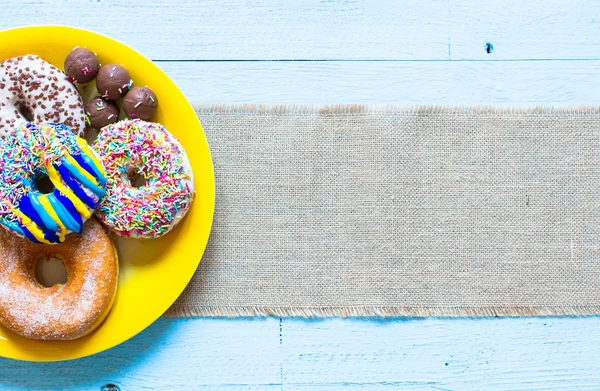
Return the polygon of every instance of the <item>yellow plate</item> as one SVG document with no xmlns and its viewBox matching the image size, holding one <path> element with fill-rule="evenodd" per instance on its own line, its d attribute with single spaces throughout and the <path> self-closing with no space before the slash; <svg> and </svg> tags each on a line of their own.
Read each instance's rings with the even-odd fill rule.
<svg viewBox="0 0 600 391">
<path fill-rule="evenodd" d="M 143 330 L 163 314 L 181 293 L 193 275 L 199 263 L 208 240 L 214 209 L 214 176 L 209 148 L 200 124 L 191 106 L 182 93 L 170 78 L 148 59 L 122 43 L 96 33 L 74 28 L 59 26 L 36 26 L 14 29 L 0 32 L 0 60 L 27 54 L 36 54 L 62 69 L 65 57 L 75 46 L 84 46 L 96 52 L 102 64 L 117 63 L 128 69 L 135 85 L 148 85 L 154 90 L 159 100 L 158 112 L 153 120 L 161 123 L 180 140 L 187 153 L 194 171 L 196 195 L 195 200 L 187 216 L 172 232 L 157 240 L 118 239 L 117 243 L 120 259 L 121 272 L 118 290 L 113 308 L 106 320 L 95 332 L 79 340 L 62 342 L 50 342 L 36 341 L 20 337 L 0 326 L 0 356 L 23 360 L 38 361 L 52 361 L 72 359 L 94 354 L 120 344 Z"/>
</svg>

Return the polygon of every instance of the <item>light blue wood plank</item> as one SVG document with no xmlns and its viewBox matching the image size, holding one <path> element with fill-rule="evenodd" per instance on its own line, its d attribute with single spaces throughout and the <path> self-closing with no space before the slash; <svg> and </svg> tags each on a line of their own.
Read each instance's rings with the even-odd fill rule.
<svg viewBox="0 0 600 391">
<path fill-rule="evenodd" d="M 528 59 L 585 58 L 600 59 L 600 54 L 597 36 L 600 36 L 600 1 L 573 0 L 526 1 L 518 0 L 496 1 L 461 0 L 452 2 L 449 9 L 450 31 L 450 42 L 453 59 L 482 59 L 487 60 Z M 494 51 L 488 54 L 485 49 L 486 42 L 493 43 Z"/>
<path fill-rule="evenodd" d="M 597 104 L 600 100 L 600 88 L 594 88 L 600 78 L 600 61 L 530 61 L 496 62 L 408 62 L 230 62 L 220 63 L 158 63 L 176 82 L 192 103 L 272 103 L 276 104 L 361 103 L 450 104 L 502 104 L 506 105 L 523 104 L 543 105 L 578 104 Z"/>
<path fill-rule="evenodd" d="M 119 385 L 122 391 L 215 389 L 222 390 L 256 389 L 263 390 L 351 389 L 468 390 L 595 390 L 600 382 L 600 362 L 595 359 L 600 342 L 600 317 L 583 318 L 425 319 L 354 320 L 344 319 L 304 320 L 283 318 L 280 337 L 280 320 L 275 318 L 257 319 L 203 319 L 183 320 L 161 319 L 142 334 L 120 346 L 104 353 L 72 362 L 34 364 L 0 359 L 0 389 L 10 391 L 29 389 L 69 389 L 78 391 L 99 390 L 102 385 L 110 382 Z"/>
<path fill-rule="evenodd" d="M 375 321 L 371 320 L 333 320 L 306 322 L 295 320 L 284 322 L 283 337 L 284 356 L 283 367 L 283 380 L 286 391 L 313 388 L 331 390 L 347 386 L 388 389 L 393 387 L 411 390 L 434 389 L 443 390 L 558 390 L 595 389 L 600 383 L 600 362 L 591 358 L 596 356 L 599 342 L 600 318 L 504 318 L 500 319 L 462 319 L 453 321 L 440 319 Z"/>
<path fill-rule="evenodd" d="M 3 0 L 2 4 L 11 16 L 0 19 L 0 29 L 32 24 L 65 24 L 90 29 L 110 35 L 127 43 L 153 59 L 226 59 L 259 60 L 270 59 L 423 60 L 600 58 L 600 42 L 596 39 L 600 32 L 600 3 L 594 1 L 538 0 L 516 0 L 489 2 L 476 0 L 407 0 L 400 3 L 393 0 L 359 0 L 337 1 L 302 0 L 258 0 L 250 2 L 239 0 L 222 1 L 218 0 L 146 0 L 142 2 L 68 0 L 57 3 L 52 0 Z M 487 41 L 494 43 L 495 51 L 489 55 L 484 49 Z"/>
<path fill-rule="evenodd" d="M 4 391 L 13 390 L 34 389 L 87 391 L 98 390 L 106 383 L 114 383 L 120 386 L 122 391 L 162 389 L 187 391 L 196 390 L 200 387 L 227 389 L 279 389 L 281 376 L 280 367 L 279 320 L 274 318 L 225 320 L 221 319 L 179 320 L 162 318 L 135 338 L 109 351 L 75 361 L 52 363 L 31 363 L 0 359 L 0 389 Z"/>
<path fill-rule="evenodd" d="M 399 6 L 392 0 L 365 1 L 273 0 L 246 1 L 194 0 L 90 1 L 69 0 L 61 2 L 59 7 L 54 0 L 3 0 L 2 5 L 11 10 L 11 17 L 0 19 L 0 29 L 32 24 L 67 24 L 108 34 L 132 46 L 153 59 L 333 59 L 410 58 L 448 59 L 448 3 L 443 0 L 406 0 Z"/>
</svg>

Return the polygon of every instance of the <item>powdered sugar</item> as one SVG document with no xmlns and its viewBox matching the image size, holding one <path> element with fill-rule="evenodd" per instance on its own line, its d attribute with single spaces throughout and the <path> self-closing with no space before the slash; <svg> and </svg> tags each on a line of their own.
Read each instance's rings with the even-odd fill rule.
<svg viewBox="0 0 600 391">
<path fill-rule="evenodd" d="M 96 324 L 112 301 L 117 286 L 117 268 L 116 253 L 107 234 L 97 221 L 91 220 L 87 222 L 84 236 L 71 235 L 64 244 L 56 246 L 45 246 L 32 244 L 5 231 L 0 229 L 0 321 L 14 331 L 29 338 L 46 339 L 70 339 L 85 334 Z M 34 263 L 42 255 L 51 255 L 62 257 L 70 277 L 66 284 L 45 288 L 37 283 L 33 274 Z"/>
</svg>

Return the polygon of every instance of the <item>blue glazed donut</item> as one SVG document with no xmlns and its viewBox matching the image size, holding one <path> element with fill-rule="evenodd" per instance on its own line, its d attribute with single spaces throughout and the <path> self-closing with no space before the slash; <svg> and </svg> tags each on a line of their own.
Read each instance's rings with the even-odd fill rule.
<svg viewBox="0 0 600 391">
<path fill-rule="evenodd" d="M 85 140 L 74 135 L 64 124 L 43 123 L 25 123 L 16 130 L 13 137 L 7 138 L 0 143 L 0 220 L 0 224 L 35 243 L 55 244 L 62 243 L 69 232 L 82 232 L 84 223 L 92 214 L 105 192 L 106 176 L 103 165 L 90 149 Z M 39 180 L 44 177 L 48 178 L 52 186 L 44 192 L 38 186 Z"/>
</svg>

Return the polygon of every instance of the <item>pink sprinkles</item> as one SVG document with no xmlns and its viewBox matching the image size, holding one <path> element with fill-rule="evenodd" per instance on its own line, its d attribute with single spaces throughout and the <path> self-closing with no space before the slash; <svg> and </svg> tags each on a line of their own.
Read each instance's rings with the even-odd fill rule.
<svg viewBox="0 0 600 391">
<path fill-rule="evenodd" d="M 93 147 L 96 151 L 102 151 L 101 157 L 107 173 L 107 190 L 96 213 L 107 226 L 119 234 L 124 236 L 156 238 L 165 234 L 185 215 L 191 205 L 194 196 L 192 174 L 185 152 L 173 135 L 168 132 L 162 125 L 137 119 L 118 122 L 103 129 Z M 131 172 L 145 174 L 146 185 L 139 188 L 132 187 L 128 178 Z"/>
</svg>

